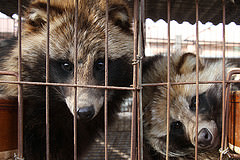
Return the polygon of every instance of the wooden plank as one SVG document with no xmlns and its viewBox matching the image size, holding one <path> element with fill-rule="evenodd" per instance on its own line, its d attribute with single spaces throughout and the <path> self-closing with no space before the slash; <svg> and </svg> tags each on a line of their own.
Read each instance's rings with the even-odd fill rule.
<svg viewBox="0 0 240 160">
<path fill-rule="evenodd" d="M 7 100 L 0 100 L 0 152 L 5 151 L 12 150 L 17 148 L 17 105 L 11 101 Z"/>
</svg>

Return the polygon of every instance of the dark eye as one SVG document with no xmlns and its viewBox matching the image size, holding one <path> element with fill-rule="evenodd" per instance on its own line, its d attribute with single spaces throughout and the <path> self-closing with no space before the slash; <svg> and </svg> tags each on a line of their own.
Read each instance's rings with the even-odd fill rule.
<svg viewBox="0 0 240 160">
<path fill-rule="evenodd" d="M 178 130 L 179 130 L 183 128 L 183 124 L 179 121 L 175 121 L 177 122 L 172 122 L 171 125 L 171 129 Z"/>
<path fill-rule="evenodd" d="M 95 65 L 98 71 L 99 70 L 104 70 L 105 68 L 105 64 L 103 59 L 96 61 Z"/>
<path fill-rule="evenodd" d="M 192 97 L 191 101 L 190 108 L 192 111 L 196 111 L 196 96 L 195 96 L 193 97 Z"/>
<path fill-rule="evenodd" d="M 72 72 L 73 70 L 73 64 L 70 62 L 63 62 L 61 63 L 61 67 L 64 71 L 68 72 Z"/>
<path fill-rule="evenodd" d="M 203 93 L 199 95 L 199 102 L 198 109 L 199 113 L 202 113 L 210 111 L 210 109 L 211 109 L 206 96 L 206 93 Z M 192 96 L 190 107 L 191 110 L 195 112 L 196 110 L 196 96 L 194 96 L 193 98 Z"/>
<path fill-rule="evenodd" d="M 184 128 L 183 124 L 179 121 L 174 121 L 176 122 L 172 122 L 170 126 L 170 135 L 173 136 L 183 136 L 184 134 Z"/>
</svg>

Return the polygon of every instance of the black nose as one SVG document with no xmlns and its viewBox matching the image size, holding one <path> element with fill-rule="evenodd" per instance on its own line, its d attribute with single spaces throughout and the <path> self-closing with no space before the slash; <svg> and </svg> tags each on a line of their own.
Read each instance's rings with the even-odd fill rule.
<svg viewBox="0 0 240 160">
<path fill-rule="evenodd" d="M 77 110 L 77 115 L 78 115 L 80 119 L 84 120 L 88 120 L 92 119 L 95 113 L 94 107 L 92 106 L 85 106 L 87 107 L 82 107 Z"/>
<path fill-rule="evenodd" d="M 198 134 L 198 145 L 201 147 L 207 147 L 211 145 L 212 139 L 212 135 L 207 128 L 203 128 L 203 130 L 202 128 Z"/>
</svg>

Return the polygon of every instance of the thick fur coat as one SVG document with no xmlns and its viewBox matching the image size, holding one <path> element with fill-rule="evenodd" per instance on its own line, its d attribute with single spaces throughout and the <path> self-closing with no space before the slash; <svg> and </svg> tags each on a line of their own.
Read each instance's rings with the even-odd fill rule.
<svg viewBox="0 0 240 160">
<path fill-rule="evenodd" d="M 104 85 L 105 78 L 104 74 L 105 30 L 105 24 L 106 18 L 105 11 L 106 5 L 104 0 L 79 0 L 78 12 L 77 43 L 77 84 L 82 85 Z M 55 83 L 61 83 L 74 84 L 74 78 L 73 71 L 74 69 L 74 56 L 75 50 L 74 41 L 75 5 L 73 0 L 50 0 L 50 24 L 49 81 Z M 108 46 L 109 50 L 108 61 L 109 77 L 108 84 L 111 86 L 130 86 L 132 79 L 132 68 L 131 64 L 133 49 L 133 38 L 131 30 L 131 14 L 126 4 L 121 0 L 109 0 L 109 28 L 108 33 L 109 37 Z M 46 82 L 46 69 L 45 65 L 47 32 L 47 5 L 46 0 L 35 0 L 30 5 L 25 12 L 22 36 L 22 81 L 31 82 Z M 74 87 L 50 86 L 49 98 L 50 100 L 50 110 L 49 114 L 50 128 L 50 159 L 62 160 L 73 159 L 73 124 L 74 102 Z M 23 85 L 23 109 L 24 113 L 23 117 L 24 131 L 24 159 L 29 160 L 44 160 L 46 156 L 45 152 L 46 148 L 45 119 L 45 86 L 37 85 Z M 77 141 L 78 159 L 86 151 L 87 147 L 94 138 L 98 130 L 104 127 L 104 89 L 86 88 L 77 87 Z M 18 50 L 18 45 L 16 44 L 11 51 L 2 50 L 1 57 L 0 70 L 17 72 Z M 109 90 L 108 95 L 108 115 L 109 123 L 111 122 L 122 101 L 127 94 L 127 91 Z M 17 85 L 13 84 L 1 83 L 0 92 L 2 98 L 17 98 Z M 11 76 L 0 76 L 0 81 L 16 81 L 17 79 Z"/>
</svg>

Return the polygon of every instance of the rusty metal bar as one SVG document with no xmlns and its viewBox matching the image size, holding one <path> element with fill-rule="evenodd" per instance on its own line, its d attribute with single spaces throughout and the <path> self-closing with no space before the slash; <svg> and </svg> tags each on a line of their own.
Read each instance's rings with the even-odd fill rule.
<svg viewBox="0 0 240 160">
<path fill-rule="evenodd" d="M 23 105 L 22 88 L 22 84 L 18 84 L 18 158 L 22 159 L 23 157 Z M 21 80 L 21 75 L 22 65 L 21 67 L 22 59 L 22 54 L 21 37 L 22 28 L 21 23 L 21 0 L 18 0 L 18 34 L 18 45 L 19 49 L 18 58 L 18 82 L 22 81 Z"/>
<path fill-rule="evenodd" d="M 223 84 L 222 82 L 223 88 L 223 94 L 222 92 L 223 98 L 222 106 L 223 108 L 226 101 L 225 95 L 226 91 L 226 73 L 225 60 L 226 62 L 225 58 L 226 59 L 225 55 L 226 49 L 226 42 L 225 38 L 226 40 L 225 35 L 226 37 L 225 31 L 225 27 L 226 23 L 225 20 L 226 16 L 225 7 L 225 0 L 223 0 L 223 65 L 222 63 L 223 67 Z M 224 148 L 228 147 L 227 146 L 227 136 L 226 138 L 227 133 L 225 136 L 225 141 L 224 146 L 225 144 Z M 228 122 L 225 126 L 225 132 L 227 132 L 228 128 Z M 226 112 L 227 111 L 226 113 L 228 113 L 228 108 L 227 108 Z M 228 118 L 228 114 L 227 114 L 227 118 Z"/>
<path fill-rule="evenodd" d="M 142 152 L 143 152 L 142 148 L 143 150 L 142 146 L 143 148 L 142 143 L 143 142 L 142 139 L 143 135 L 142 134 L 142 124 L 141 126 L 142 120 L 142 114 L 141 109 L 142 111 L 142 105 L 140 103 L 140 98 L 141 100 L 140 96 L 142 96 L 140 92 L 141 92 L 141 88 L 140 90 L 137 90 L 137 103 L 136 101 L 137 109 L 137 153 L 138 153 L 137 157 L 139 157 L 136 159 L 142 159 Z M 140 81 L 140 73 L 141 75 L 140 68 L 140 63 L 142 62 L 139 62 L 137 70 L 138 70 L 138 84 L 142 83 Z M 138 52 L 140 52 L 139 50 Z"/>
<path fill-rule="evenodd" d="M 146 83 L 142 84 L 143 87 L 148 86 L 154 86 L 167 85 L 167 83 L 165 82 L 161 83 Z M 196 82 L 171 82 L 171 85 L 183 85 L 196 84 Z M 199 81 L 199 84 L 205 84 L 214 83 L 212 84 L 217 83 L 222 83 L 222 81 Z M 228 81 L 226 82 L 228 83 L 236 82 L 238 81 L 230 80 Z"/>
<path fill-rule="evenodd" d="M 77 44 L 78 46 L 78 29 L 77 31 L 78 25 L 78 0 L 75 0 L 75 10 L 74 33 L 74 45 L 75 49 L 74 56 L 74 83 L 76 86 L 77 82 L 77 62 L 78 64 L 77 60 L 78 50 Z M 74 130 L 73 128 L 74 132 L 74 160 L 77 160 L 77 87 L 74 87 L 74 118 L 73 122 Z"/>
<path fill-rule="evenodd" d="M 91 85 L 87 85 L 71 84 L 57 83 L 53 83 L 37 82 L 31 82 L 19 81 L 21 82 L 15 81 L 0 81 L 0 83 L 18 84 L 33 85 L 51 86 L 55 86 L 72 87 L 89 88 L 105 89 L 120 90 L 136 90 L 131 87 L 125 87 L 109 86 L 105 86 Z"/>
<path fill-rule="evenodd" d="M 108 0 L 106 0 L 106 14 L 105 31 L 105 86 L 108 86 L 108 25 L 109 15 Z M 105 88 L 104 105 L 104 129 L 105 133 L 104 131 L 105 137 L 105 160 L 109 159 L 108 158 L 108 116 L 107 118 L 108 111 L 107 113 L 108 107 L 108 90 L 106 89 Z"/>
<path fill-rule="evenodd" d="M 225 91 L 226 87 L 225 82 L 226 79 L 225 74 L 225 15 L 226 17 L 225 12 L 225 0 L 222 0 L 223 18 L 223 62 L 222 66 L 223 68 L 222 79 L 223 77 L 222 84 L 222 112 L 223 110 L 222 115 L 222 132 L 221 145 L 221 149 L 225 150 L 226 148 L 226 144 L 225 140 L 226 141 L 225 137 L 226 129 L 226 125 L 224 120 L 226 112 L 225 114 Z M 220 160 L 222 160 L 223 156 L 223 152 L 220 152 Z"/>
<path fill-rule="evenodd" d="M 171 45 L 170 40 L 170 20 L 171 16 L 170 18 L 171 11 L 170 13 L 171 5 L 170 7 L 171 1 L 169 0 L 167 2 L 167 11 L 168 21 L 167 19 L 168 23 L 168 44 L 167 61 L 167 130 L 166 147 L 166 160 L 170 159 L 169 158 L 168 156 L 169 152 L 169 142 L 170 126 L 170 89 L 171 85 L 170 78 L 170 43 Z"/>
<path fill-rule="evenodd" d="M 146 29 L 145 21 L 146 17 L 145 19 L 145 0 L 141 0 L 140 5 L 141 5 L 140 8 L 141 6 L 141 11 L 140 15 L 141 19 L 141 31 L 140 29 L 141 33 L 141 37 L 142 47 L 141 45 L 142 51 L 143 51 L 141 56 L 144 57 L 145 57 L 145 48 L 146 36 L 146 32 L 145 27 Z"/>
<path fill-rule="evenodd" d="M 136 114 L 137 98 L 137 64 L 138 44 L 138 40 L 139 16 L 139 2 L 138 0 L 134 0 L 134 45 L 133 62 L 133 89 L 134 89 L 132 93 L 133 93 L 132 108 L 132 116 L 131 133 L 131 159 L 134 160 L 137 158 L 136 153 L 136 118 L 137 112 Z"/>
<path fill-rule="evenodd" d="M 143 97 L 142 89 L 141 84 L 142 86 L 142 58 L 144 54 L 144 36 L 145 38 L 144 31 L 144 18 L 145 20 L 144 13 L 144 0 L 141 0 L 140 3 L 140 11 L 139 22 L 140 20 L 139 29 L 139 38 L 138 55 L 139 59 L 138 72 L 138 84 L 140 89 L 138 91 L 138 100 L 137 104 L 138 108 L 138 145 L 138 158 L 139 160 L 143 160 L 143 114 L 142 109 L 143 111 L 142 100 L 142 95 Z"/>
<path fill-rule="evenodd" d="M 49 160 L 50 154 L 50 148 L 49 141 L 50 143 L 49 132 L 49 86 L 45 86 L 46 88 L 46 160 Z M 50 29 L 49 18 L 50 0 L 47 0 L 47 33 L 46 50 L 46 83 L 50 82 L 49 81 L 49 35 Z"/>
<path fill-rule="evenodd" d="M 195 139 L 195 160 L 197 160 L 198 148 L 198 119 L 199 97 L 199 27 L 198 23 L 199 19 L 199 12 L 198 8 L 199 10 L 198 0 L 195 1 L 196 5 L 196 123 L 195 136 L 196 134 Z"/>
<path fill-rule="evenodd" d="M 0 83 L 18 84 L 32 85 L 53 86 L 73 87 L 86 88 L 92 88 L 105 89 L 122 90 L 136 90 L 131 87 L 124 87 L 110 86 L 106 86 L 90 85 L 85 85 L 73 84 L 57 83 L 33 82 L 28 82 L 20 81 L 22 82 L 14 81 L 0 81 Z M 171 82 L 171 85 L 181 85 L 196 84 L 196 82 Z M 142 84 L 142 87 L 148 86 L 152 86 L 167 85 L 167 83 L 144 83 L 146 84 Z M 207 84 L 222 83 L 222 81 L 199 81 L 199 84 Z M 237 80 L 231 80 L 227 81 L 226 79 L 225 83 L 235 83 L 240 82 Z M 138 89 L 140 89 L 139 87 Z"/>
</svg>

